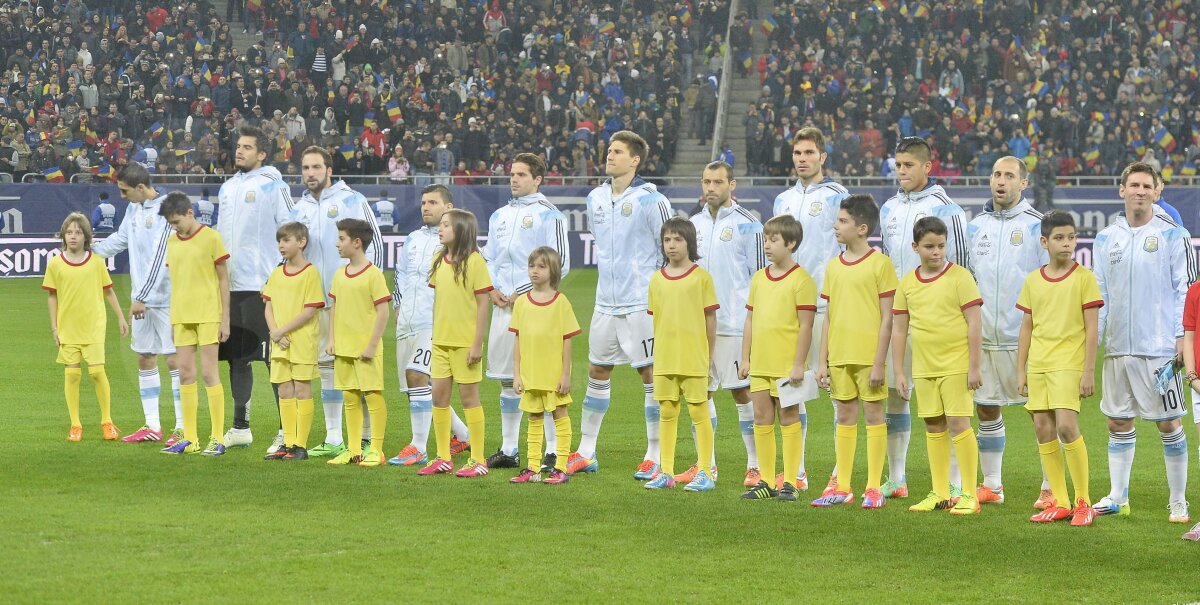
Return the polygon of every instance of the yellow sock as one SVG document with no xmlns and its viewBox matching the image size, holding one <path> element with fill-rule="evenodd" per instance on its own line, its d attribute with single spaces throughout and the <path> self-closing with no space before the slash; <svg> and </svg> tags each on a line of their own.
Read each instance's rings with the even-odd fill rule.
<svg viewBox="0 0 1200 605">
<path fill-rule="evenodd" d="M 71 422 L 71 426 L 82 426 L 80 416 L 80 388 L 82 372 L 81 368 L 73 368 L 67 367 L 64 372 L 64 391 Z"/>
<path fill-rule="evenodd" d="M 695 434 L 695 443 L 697 451 L 697 469 L 704 470 L 711 468 L 714 458 L 714 433 L 707 401 L 698 403 L 688 403 L 688 408 Z M 711 470 L 708 471 L 711 479 Z"/>
<path fill-rule="evenodd" d="M 464 408 L 464 415 L 471 441 L 471 456 L 472 460 L 480 464 L 486 464 L 487 455 L 485 445 L 485 433 L 486 429 L 485 414 L 482 406 L 478 406 L 471 408 Z M 449 439 L 447 436 L 447 453 L 449 449 Z"/>
<path fill-rule="evenodd" d="M 296 430 L 296 440 L 295 445 L 302 447 L 307 448 L 307 442 L 312 425 L 314 410 L 314 401 L 310 396 L 308 399 L 297 399 Z"/>
<path fill-rule="evenodd" d="M 356 390 L 345 390 L 343 394 L 344 407 L 345 411 L 344 422 L 346 426 L 348 441 L 347 446 L 353 456 L 358 456 L 362 454 L 362 436 L 363 412 L 361 392 Z"/>
<path fill-rule="evenodd" d="M 931 473 L 932 491 L 942 500 L 950 499 L 949 486 L 949 474 L 951 443 L 948 431 L 936 432 L 926 432 L 927 449 Z M 961 459 L 960 465 L 964 463 Z"/>
<path fill-rule="evenodd" d="M 1044 471 L 1049 482 L 1057 505 L 1064 508 L 1070 508 L 1071 504 L 1066 485 L 1066 472 L 1059 442 L 1057 438 L 1047 443 L 1040 443 L 1038 447 Z"/>
<path fill-rule="evenodd" d="M 867 488 L 879 489 L 886 456 L 887 438 L 887 429 L 885 424 L 866 426 L 867 440 L 867 464 L 868 479 Z"/>
<path fill-rule="evenodd" d="M 562 416 L 564 417 L 554 419 L 555 430 L 557 443 L 556 457 L 556 469 L 565 473 L 570 451 L 572 439 L 572 433 L 571 422 L 569 416 Z"/>
<path fill-rule="evenodd" d="M 1086 503 L 1090 503 L 1089 484 L 1089 463 L 1087 449 L 1082 435 L 1074 441 L 1062 445 L 1066 461 L 1075 490 L 1075 501 L 1081 500 Z"/>
<path fill-rule="evenodd" d="M 103 365 L 88 367 L 89 376 L 93 384 L 96 394 L 101 414 L 102 423 L 111 423 L 111 395 L 110 384 Z"/>
<path fill-rule="evenodd" d="M 835 438 L 836 470 L 838 482 L 837 492 L 850 492 L 852 481 L 858 434 L 858 425 L 842 425 L 838 424 L 836 429 Z"/>
<path fill-rule="evenodd" d="M 436 448 L 436 458 L 447 461 L 451 460 L 450 449 L 450 445 L 452 425 L 450 407 L 432 407 L 432 418 L 434 429 Z"/>
<path fill-rule="evenodd" d="M 679 401 L 660 401 L 660 464 L 662 471 L 674 475 L 674 460 L 677 441 L 677 433 L 680 405 Z"/>
<path fill-rule="evenodd" d="M 184 431 L 185 439 L 194 445 L 198 445 L 198 422 L 197 418 L 198 412 L 198 384 L 193 382 L 192 384 L 180 384 L 180 396 L 183 415 Z"/>
<path fill-rule="evenodd" d="M 294 398 L 280 398 L 279 403 L 279 415 L 284 436 L 285 446 L 291 447 L 297 444 L 297 436 L 296 432 L 297 422 L 297 400 Z"/>
<path fill-rule="evenodd" d="M 210 415 L 211 438 L 222 442 L 224 433 L 223 423 L 225 410 L 224 391 L 222 384 L 218 384 L 206 387 L 206 396 L 208 403 Z"/>
<path fill-rule="evenodd" d="M 753 428 L 754 434 L 754 441 L 759 463 L 760 475 L 763 481 L 774 488 L 776 470 L 776 444 L 774 424 L 763 425 L 755 424 Z"/>
<path fill-rule="evenodd" d="M 388 416 L 386 401 L 380 391 L 372 391 L 364 394 L 367 410 L 370 415 L 372 432 L 371 449 L 378 455 L 382 457 Z"/>
<path fill-rule="evenodd" d="M 959 466 L 961 485 L 965 493 L 974 495 L 974 488 L 977 484 L 977 474 L 979 455 L 978 442 L 973 429 L 968 429 L 953 437 L 953 446 Z"/>
<path fill-rule="evenodd" d="M 799 473 L 799 467 L 804 445 L 804 439 L 802 430 L 803 425 L 799 422 L 789 425 L 781 426 L 783 453 L 783 463 L 784 481 L 794 484 Z"/>
<path fill-rule="evenodd" d="M 543 451 L 544 433 L 544 418 L 543 414 L 530 414 L 527 431 L 528 468 L 536 472 L 540 467 L 540 463 Z"/>
</svg>

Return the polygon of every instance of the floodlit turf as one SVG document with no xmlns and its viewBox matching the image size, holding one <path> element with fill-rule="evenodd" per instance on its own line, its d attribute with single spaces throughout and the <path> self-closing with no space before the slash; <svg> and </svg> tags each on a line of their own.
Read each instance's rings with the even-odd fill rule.
<svg viewBox="0 0 1200 605">
<path fill-rule="evenodd" d="M 911 498 L 890 502 L 881 510 L 810 508 L 833 464 L 831 411 L 827 399 L 809 406 L 808 469 L 815 487 L 794 504 L 740 501 L 744 451 L 730 397 L 721 395 L 717 444 L 721 475 L 715 493 L 651 492 L 630 478 L 646 447 L 640 382 L 628 367 L 614 373 L 613 404 L 600 437 L 601 474 L 575 477 L 567 486 L 511 485 L 507 468 L 476 480 L 415 476 L 415 469 L 332 467 L 318 461 L 287 463 L 260 460 L 278 424 L 264 368 L 258 364 L 253 411 L 254 445 L 217 458 L 161 455 L 158 446 L 102 443 L 94 395 L 86 377 L 82 389 L 83 443 L 67 443 L 68 419 L 43 294 L 35 280 L 0 280 L 9 319 L 3 338 L 3 431 L 0 435 L 0 552 L 4 552 L 0 592 L 10 602 L 430 602 L 763 601 L 928 603 L 1053 602 L 1169 603 L 1196 600 L 1200 594 L 1194 576 L 1200 546 L 1178 539 L 1187 526 L 1168 524 L 1161 446 L 1152 425 L 1140 424 L 1141 445 L 1132 483 L 1132 518 L 1098 517 L 1095 527 L 1035 526 L 1027 521 L 1040 479 L 1031 427 L 1021 409 L 1009 410 L 1005 479 L 1009 501 L 968 519 L 905 510 L 929 489 L 923 430 L 916 422 L 908 460 Z M 116 423 L 126 435 L 142 424 L 136 381 L 136 359 L 110 319 L 107 352 Z M 1108 489 L 1105 429 L 1096 397 L 1085 402 L 1084 431 L 1090 452 L 1093 499 Z M 410 438 L 407 403 L 389 372 L 387 455 L 394 455 Z M 564 286 L 584 327 L 590 318 L 596 272 L 575 271 Z M 576 441 L 586 375 L 586 339 L 576 340 L 572 418 Z M 500 438 L 496 382 L 483 387 L 490 454 Z M 680 431 L 679 471 L 693 454 L 685 419 Z M 865 469 L 865 434 L 860 432 L 856 489 L 861 492 Z M 319 404 L 310 446 L 325 434 Z M 128 309 L 128 279 L 119 276 L 117 293 Z M 201 396 L 201 440 L 207 440 L 208 415 Z M 166 395 L 161 410 L 165 424 L 174 418 Z M 387 364 L 394 364 L 392 341 L 387 338 Z"/>
</svg>

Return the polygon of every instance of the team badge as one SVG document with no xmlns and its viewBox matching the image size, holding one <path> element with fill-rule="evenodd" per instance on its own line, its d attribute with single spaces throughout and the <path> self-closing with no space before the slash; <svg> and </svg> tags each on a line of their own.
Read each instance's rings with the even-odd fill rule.
<svg viewBox="0 0 1200 605">
<path fill-rule="evenodd" d="M 808 212 L 809 216 L 819 216 L 823 210 L 824 204 L 820 201 L 814 201 L 810 206 Z"/>
<path fill-rule="evenodd" d="M 1148 252 L 1156 252 L 1159 248 L 1159 238 L 1156 236 L 1151 236 L 1146 238 L 1145 243 L 1144 241 L 1143 249 Z"/>
<path fill-rule="evenodd" d="M 725 227 L 720 235 L 720 239 L 727 242 L 732 240 L 733 236 L 733 230 L 729 227 Z"/>
<path fill-rule="evenodd" d="M 153 217 L 149 216 L 147 216 L 144 222 L 145 226 L 145 228 L 149 229 L 153 227 Z"/>
<path fill-rule="evenodd" d="M 522 218 L 521 227 L 524 229 L 528 229 L 532 228 L 533 224 L 533 220 L 531 216 L 526 216 Z"/>
<path fill-rule="evenodd" d="M 1010 236 L 1010 244 L 1014 246 L 1018 246 L 1022 245 L 1023 241 L 1023 232 L 1019 231 L 1013 231 Z"/>
<path fill-rule="evenodd" d="M 327 210 L 327 218 L 336 218 L 339 214 L 339 210 L 337 205 L 331 205 Z"/>
<path fill-rule="evenodd" d="M 251 203 L 255 202 L 256 198 L 256 192 L 252 191 L 247 192 L 244 199 L 245 203 Z"/>
<path fill-rule="evenodd" d="M 625 202 L 622 206 L 621 211 L 622 215 L 627 217 L 632 215 L 633 206 L 631 202 Z"/>
</svg>

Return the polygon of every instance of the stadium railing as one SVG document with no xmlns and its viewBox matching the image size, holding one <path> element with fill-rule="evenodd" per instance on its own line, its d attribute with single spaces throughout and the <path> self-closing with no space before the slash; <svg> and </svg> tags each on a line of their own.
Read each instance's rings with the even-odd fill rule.
<svg viewBox="0 0 1200 605">
<path fill-rule="evenodd" d="M 731 72 L 732 68 L 732 58 L 733 50 L 729 45 L 731 29 L 736 22 L 736 17 L 742 0 L 732 0 L 730 4 L 729 15 L 724 39 L 726 46 L 722 64 L 718 93 L 718 98 L 711 142 L 710 158 L 715 159 L 720 156 L 728 108 L 731 84 L 733 80 Z"/>
</svg>

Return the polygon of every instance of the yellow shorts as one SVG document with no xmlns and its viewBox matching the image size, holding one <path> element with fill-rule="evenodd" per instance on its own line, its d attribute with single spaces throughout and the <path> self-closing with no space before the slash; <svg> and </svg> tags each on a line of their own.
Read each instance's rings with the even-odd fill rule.
<svg viewBox="0 0 1200 605">
<path fill-rule="evenodd" d="M 866 365 L 830 366 L 830 390 L 831 398 L 837 401 L 852 401 L 856 399 L 860 399 L 865 402 L 877 402 L 887 399 L 887 387 L 886 382 L 878 387 L 871 387 L 869 381 L 872 366 Z"/>
<path fill-rule="evenodd" d="M 752 392 L 769 391 L 771 397 L 779 398 L 777 381 L 783 377 L 772 377 L 751 375 L 749 391 Z"/>
<path fill-rule="evenodd" d="M 473 365 L 467 365 L 469 347 L 448 347 L 434 344 L 430 370 L 431 378 L 451 378 L 456 384 L 472 384 L 481 382 L 483 378 L 483 363 L 477 362 Z"/>
<path fill-rule="evenodd" d="M 653 383 L 654 389 L 654 397 L 656 401 L 678 401 L 682 400 L 688 403 L 702 403 L 708 401 L 708 376 L 701 376 L 655 375 Z"/>
<path fill-rule="evenodd" d="M 1026 410 L 1030 412 L 1043 411 L 1058 409 L 1068 409 L 1079 412 L 1081 405 L 1079 390 L 1083 370 L 1061 370 L 1045 373 L 1027 373 L 1027 384 L 1029 399 L 1025 406 Z"/>
<path fill-rule="evenodd" d="M 384 388 L 384 361 L 382 352 L 367 362 L 355 357 L 336 356 L 334 360 L 334 389 L 349 391 L 382 392 Z"/>
<path fill-rule="evenodd" d="M 967 374 L 955 374 L 953 375 L 913 379 L 913 385 L 917 399 L 918 417 L 925 418 L 942 416 L 963 417 L 970 417 L 974 415 L 974 405 L 972 393 L 968 387 Z"/>
<path fill-rule="evenodd" d="M 188 324 L 173 324 L 174 343 L 177 346 L 201 346 L 218 344 L 219 321 L 210 323 Z"/>
<path fill-rule="evenodd" d="M 271 360 L 270 379 L 270 383 L 277 384 L 294 381 L 311 381 L 317 379 L 317 368 L 316 364 L 294 364 L 286 358 L 275 358 Z"/>
<path fill-rule="evenodd" d="M 526 412 L 534 414 L 546 412 L 553 412 L 556 408 L 561 407 L 568 406 L 572 403 L 572 399 L 569 393 L 561 395 L 554 391 L 538 390 L 527 390 L 521 395 L 520 404 L 520 409 Z"/>
<path fill-rule="evenodd" d="M 103 343 L 92 343 L 90 344 L 63 344 L 59 345 L 56 362 L 65 365 L 80 365 L 81 361 L 86 362 L 88 366 L 101 365 L 105 364 L 105 352 Z"/>
</svg>

